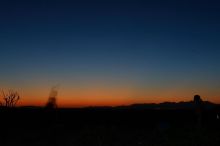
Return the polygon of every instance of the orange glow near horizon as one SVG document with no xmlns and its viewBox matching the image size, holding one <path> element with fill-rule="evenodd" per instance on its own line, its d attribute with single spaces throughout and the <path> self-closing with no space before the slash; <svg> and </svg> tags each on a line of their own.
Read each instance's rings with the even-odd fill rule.
<svg viewBox="0 0 220 146">
<path fill-rule="evenodd" d="M 177 98 L 169 98 L 169 100 L 162 100 L 165 98 L 160 98 L 149 100 L 121 100 L 123 99 L 115 100 L 105 100 L 107 101 L 101 100 L 80 100 L 61 100 L 59 96 L 57 101 L 58 107 L 81 107 L 98 106 L 119 106 L 143 103 L 153 103 L 170 102 L 174 102 L 187 101 L 191 101 L 193 98 L 193 96 L 188 98 L 182 98 L 182 100 L 178 100 Z M 44 99 L 46 100 L 38 100 L 34 101 L 28 100 L 25 101 L 21 99 L 18 104 L 18 106 L 45 106 L 47 101 L 47 98 Z M 220 103 L 219 100 L 212 100 L 211 102 L 217 103 L 218 104 Z M 151 99 L 147 97 L 146 97 L 146 99 Z M 216 99 L 218 99 L 217 97 Z"/>
<path fill-rule="evenodd" d="M 59 92 L 57 99 L 57 103 L 59 107 L 77 107 L 98 106 L 112 106 L 129 105 L 139 103 L 151 103 L 172 102 L 189 101 L 193 100 L 193 96 L 197 93 L 185 94 L 184 97 L 182 93 L 178 94 L 173 92 L 165 93 L 163 92 L 159 94 L 160 93 L 148 93 L 137 96 L 135 96 L 133 91 L 131 90 L 112 91 L 100 90 L 99 91 L 95 90 L 88 90 L 84 92 L 81 92 L 73 91 L 73 94 L 66 92 Z M 45 106 L 46 103 L 48 99 L 49 94 L 48 90 L 44 95 L 39 94 L 34 96 L 27 96 L 29 95 L 22 96 L 21 100 L 19 102 L 18 106 L 29 106 L 27 105 L 36 106 Z M 218 97 L 213 95 L 208 96 L 208 94 L 202 93 L 204 94 L 199 94 L 201 95 L 203 100 L 208 100 L 215 103 L 220 103 L 220 101 Z"/>
<path fill-rule="evenodd" d="M 172 102 L 189 101 L 193 100 L 193 95 L 197 94 L 201 95 L 202 99 L 206 101 L 210 101 L 216 103 L 220 103 L 220 99 L 218 95 L 220 95 L 219 91 L 212 88 L 210 89 L 205 89 L 201 88 L 195 89 L 186 86 L 184 87 L 162 88 L 155 88 L 151 87 L 141 88 L 137 86 L 133 86 L 130 84 L 125 85 L 123 84 L 115 86 L 113 85 L 107 85 L 99 83 L 91 85 L 72 86 L 68 85 L 67 86 L 63 86 L 59 89 L 58 94 L 57 101 L 58 107 L 76 107 L 99 106 L 112 106 L 129 105 L 139 103 L 151 103 Z M 50 86 L 31 85 L 33 86 L 25 86 L 22 88 L 13 88 L 20 93 L 21 99 L 18 103 L 18 106 L 45 106 L 48 99 L 50 90 Z M 8 87 L 5 87 L 3 91 L 7 91 Z"/>
</svg>

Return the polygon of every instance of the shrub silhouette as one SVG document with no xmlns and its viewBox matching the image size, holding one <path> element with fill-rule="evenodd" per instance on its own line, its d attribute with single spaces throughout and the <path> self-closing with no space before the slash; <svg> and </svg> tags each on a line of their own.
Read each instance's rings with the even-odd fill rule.
<svg viewBox="0 0 220 146">
<path fill-rule="evenodd" d="M 18 93 L 18 92 L 11 90 L 10 89 L 7 93 L 2 90 L 3 102 L 0 103 L 1 106 L 8 107 L 15 107 L 20 98 L 19 94 Z"/>
<path fill-rule="evenodd" d="M 49 97 L 47 104 L 46 103 L 46 108 L 49 109 L 53 109 L 57 108 L 56 98 L 58 93 L 58 86 L 54 86 L 56 87 L 52 87 Z"/>
<path fill-rule="evenodd" d="M 55 97 L 50 97 L 46 105 L 46 108 L 50 109 L 54 109 L 57 108 L 56 99 Z"/>
</svg>

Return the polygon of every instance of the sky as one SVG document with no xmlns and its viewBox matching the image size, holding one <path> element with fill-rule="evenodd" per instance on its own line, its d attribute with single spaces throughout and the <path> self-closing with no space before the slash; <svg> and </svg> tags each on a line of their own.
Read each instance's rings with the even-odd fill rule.
<svg viewBox="0 0 220 146">
<path fill-rule="evenodd" d="M 0 0 L 0 89 L 5 90 L 12 89 L 18 91 L 22 97 L 18 105 L 46 105 L 51 87 L 60 84 L 57 100 L 59 106 L 85 106 L 126 105 L 136 103 L 157 103 L 167 101 L 179 102 L 192 100 L 195 94 L 201 95 L 203 100 L 208 100 L 220 104 L 220 18 L 220 2 L 209 0 L 186 0 L 182 1 L 176 0 L 134 0 L 118 1 L 110 0 L 81 0 L 77 1 L 71 0 Z"/>
</svg>

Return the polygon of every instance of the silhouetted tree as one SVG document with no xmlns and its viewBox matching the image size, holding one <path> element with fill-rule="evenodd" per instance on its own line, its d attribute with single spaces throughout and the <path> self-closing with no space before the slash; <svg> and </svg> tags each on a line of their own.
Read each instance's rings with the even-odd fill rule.
<svg viewBox="0 0 220 146">
<path fill-rule="evenodd" d="M 11 90 L 10 89 L 7 93 L 2 90 L 3 101 L 1 104 L 0 102 L 1 106 L 8 107 L 15 107 L 20 98 L 19 94 L 18 93 L 18 92 Z"/>
<path fill-rule="evenodd" d="M 195 95 L 194 98 L 195 112 L 197 118 L 197 122 L 198 126 L 201 126 L 202 120 L 202 114 L 203 106 L 203 102 L 200 96 L 199 95 Z"/>
</svg>

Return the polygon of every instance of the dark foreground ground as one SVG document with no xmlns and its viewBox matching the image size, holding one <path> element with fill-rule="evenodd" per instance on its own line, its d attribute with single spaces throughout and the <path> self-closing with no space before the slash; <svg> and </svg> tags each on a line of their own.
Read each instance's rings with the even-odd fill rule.
<svg viewBox="0 0 220 146">
<path fill-rule="evenodd" d="M 15 146 L 19 145 L 26 146 L 41 146 L 45 145 L 52 146 L 160 146 L 164 145 L 171 146 L 173 145 L 178 146 L 201 146 L 206 145 L 211 146 L 213 145 L 220 146 L 220 121 L 217 120 L 216 116 L 217 110 L 209 110 L 204 113 L 203 118 L 203 125 L 200 127 L 196 126 L 194 111 L 190 110 L 153 110 L 105 109 L 59 109 L 52 111 L 41 109 L 27 109 L 15 109 L 5 110 L 7 109 L 0 110 L 0 146 Z"/>
</svg>

